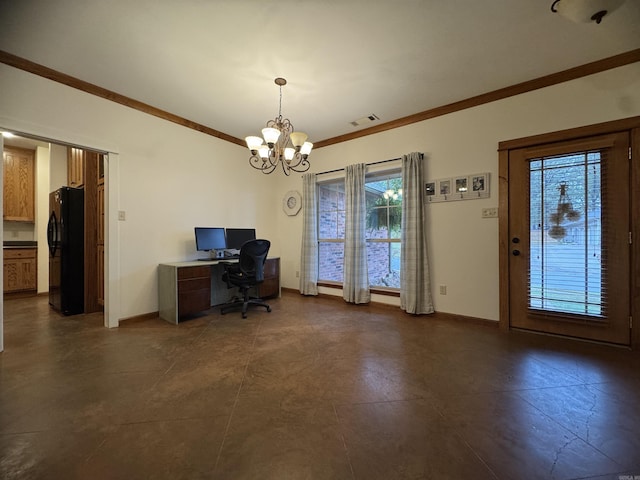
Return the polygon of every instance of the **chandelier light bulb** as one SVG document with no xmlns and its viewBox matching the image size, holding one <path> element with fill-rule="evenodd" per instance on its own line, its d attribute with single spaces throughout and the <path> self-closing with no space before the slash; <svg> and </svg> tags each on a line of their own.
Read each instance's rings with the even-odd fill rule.
<svg viewBox="0 0 640 480">
<path fill-rule="evenodd" d="M 290 138 L 293 145 L 296 149 L 296 151 L 300 151 L 300 150 L 302 146 L 306 141 L 307 137 L 308 137 L 306 133 L 302 132 L 293 132 L 290 134 Z"/>
<path fill-rule="evenodd" d="M 269 149 L 267 145 L 262 144 L 258 149 L 259 154 L 262 159 L 264 160 L 268 158 L 269 156 Z"/>
<path fill-rule="evenodd" d="M 266 143 L 268 144 L 271 149 L 273 146 L 278 140 L 280 136 L 281 132 L 275 128 L 271 128 L 267 127 L 267 128 L 262 129 L 262 134 Z"/>
<path fill-rule="evenodd" d="M 309 155 L 313 147 L 313 143 L 305 141 L 302 146 L 300 152 L 303 155 Z"/>
<path fill-rule="evenodd" d="M 254 155 L 256 151 L 257 151 L 262 144 L 264 140 L 260 137 L 254 136 L 249 136 L 244 139 L 245 140 L 249 149 L 251 150 Z"/>
<path fill-rule="evenodd" d="M 285 159 L 289 164 L 293 158 L 295 153 L 295 149 L 290 147 L 288 147 L 284 149 L 284 153 Z"/>
</svg>

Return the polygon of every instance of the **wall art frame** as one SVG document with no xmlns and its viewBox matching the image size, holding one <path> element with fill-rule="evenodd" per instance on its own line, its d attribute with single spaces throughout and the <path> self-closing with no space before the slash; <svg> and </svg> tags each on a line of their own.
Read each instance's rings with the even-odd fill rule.
<svg viewBox="0 0 640 480">
<path fill-rule="evenodd" d="M 490 197 L 490 174 L 486 172 L 431 180 L 425 181 L 425 198 L 427 203 L 434 203 L 452 201 L 480 199 Z"/>
</svg>

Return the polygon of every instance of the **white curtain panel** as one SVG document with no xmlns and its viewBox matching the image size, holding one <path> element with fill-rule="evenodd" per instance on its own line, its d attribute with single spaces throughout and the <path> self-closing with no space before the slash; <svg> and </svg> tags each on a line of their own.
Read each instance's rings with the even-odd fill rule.
<svg viewBox="0 0 640 480">
<path fill-rule="evenodd" d="M 299 285 L 300 293 L 304 295 L 318 295 L 318 240 L 317 201 L 317 189 L 316 174 L 310 173 L 302 175 L 303 187 L 302 201 L 303 205 L 302 211 L 303 213 L 303 230 L 301 252 L 300 283 Z"/>
<path fill-rule="evenodd" d="M 402 157 L 402 182 L 403 190 L 401 232 L 401 252 L 400 297 L 401 309 L 412 314 L 428 314 L 434 312 L 431 290 L 430 274 L 427 249 L 426 208 L 425 200 L 423 156 L 419 153 L 414 152 Z"/>
<path fill-rule="evenodd" d="M 356 164 L 345 167 L 345 227 L 343 297 L 345 301 L 357 304 L 370 303 L 370 295 L 367 262 L 366 229 L 365 164 Z"/>
</svg>

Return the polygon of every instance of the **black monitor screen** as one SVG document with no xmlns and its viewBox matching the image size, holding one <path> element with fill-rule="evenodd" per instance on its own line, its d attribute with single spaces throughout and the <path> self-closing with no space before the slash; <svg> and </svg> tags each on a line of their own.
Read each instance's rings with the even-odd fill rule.
<svg viewBox="0 0 640 480">
<path fill-rule="evenodd" d="M 226 248 L 225 229 L 221 227 L 195 227 L 196 250 L 201 251 L 218 250 Z"/>
<path fill-rule="evenodd" d="M 227 248 L 232 249 L 240 249 L 245 242 L 256 239 L 256 234 L 255 229 L 241 228 L 226 228 Z"/>
</svg>

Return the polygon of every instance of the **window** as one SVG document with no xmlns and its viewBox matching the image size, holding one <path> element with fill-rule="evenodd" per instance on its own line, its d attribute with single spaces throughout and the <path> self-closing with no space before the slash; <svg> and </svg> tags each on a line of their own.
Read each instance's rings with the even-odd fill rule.
<svg viewBox="0 0 640 480">
<path fill-rule="evenodd" d="M 368 175 L 365 184 L 365 192 L 367 208 L 366 222 L 367 254 L 370 288 L 376 287 L 400 289 L 400 251 L 402 188 L 401 170 L 381 174 Z M 318 184 L 319 254 L 319 280 L 342 283 L 343 276 L 345 208 L 344 201 L 344 179 Z"/>
<path fill-rule="evenodd" d="M 604 283 L 606 272 L 603 263 L 603 252 L 606 259 L 607 222 L 603 215 L 603 198 L 607 196 L 605 170 L 601 151 L 594 151 L 534 159 L 530 163 L 530 224 L 529 309 L 604 317 L 606 290 Z"/>
<path fill-rule="evenodd" d="M 319 281 L 343 282 L 343 269 L 345 226 L 345 198 L 344 179 L 318 185 L 318 211 L 319 261 Z"/>
</svg>

